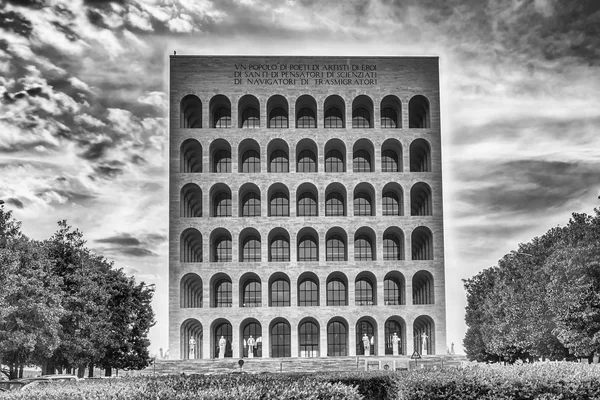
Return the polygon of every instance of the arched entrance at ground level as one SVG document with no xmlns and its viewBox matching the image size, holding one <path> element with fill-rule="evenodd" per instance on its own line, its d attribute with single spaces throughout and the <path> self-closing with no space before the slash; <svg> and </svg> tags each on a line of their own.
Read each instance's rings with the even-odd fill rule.
<svg viewBox="0 0 600 400">
<path fill-rule="evenodd" d="M 299 333 L 298 339 L 299 347 L 299 357 L 319 357 L 319 326 L 315 321 L 311 320 L 305 320 L 300 323 L 299 328 Z"/>
<path fill-rule="evenodd" d="M 365 334 L 368 339 L 369 347 L 369 355 L 376 355 L 377 343 L 377 335 L 374 323 L 370 319 L 362 318 L 357 322 L 356 327 L 356 355 L 365 355 L 366 343 Z"/>
<path fill-rule="evenodd" d="M 220 354 L 220 348 L 219 343 L 222 337 L 225 339 L 224 357 L 232 357 L 232 326 L 228 321 L 217 323 L 214 329 L 213 344 L 213 358 L 219 358 Z"/>
<path fill-rule="evenodd" d="M 384 331 L 385 333 L 385 354 L 393 354 L 393 348 L 395 340 L 394 337 L 395 332 L 399 340 L 398 345 L 398 354 L 406 354 L 406 325 L 404 321 L 401 317 L 395 316 L 389 318 L 385 323 Z"/>
<path fill-rule="evenodd" d="M 340 356 L 348 356 L 348 330 L 347 325 L 345 321 L 339 320 L 330 321 L 327 327 L 327 356 L 331 357 Z"/>
<path fill-rule="evenodd" d="M 252 347 L 253 353 L 253 358 L 258 358 L 262 357 L 262 325 L 253 319 L 242 324 L 242 334 L 241 345 L 243 349 L 243 357 L 248 357 L 250 347 Z M 249 338 L 252 337 L 252 340 Z"/>
<path fill-rule="evenodd" d="M 413 326 L 414 348 L 416 350 L 422 355 L 431 355 L 435 354 L 435 325 L 433 319 L 427 315 L 423 315 L 414 320 Z"/>
<path fill-rule="evenodd" d="M 202 359 L 203 328 L 200 322 L 195 319 L 188 319 L 182 323 L 180 333 L 180 341 L 181 339 L 180 347 L 181 351 L 180 355 L 181 359 Z"/>
<path fill-rule="evenodd" d="M 282 319 L 273 323 L 270 330 L 271 357 L 291 357 L 291 331 L 289 323 Z"/>
</svg>

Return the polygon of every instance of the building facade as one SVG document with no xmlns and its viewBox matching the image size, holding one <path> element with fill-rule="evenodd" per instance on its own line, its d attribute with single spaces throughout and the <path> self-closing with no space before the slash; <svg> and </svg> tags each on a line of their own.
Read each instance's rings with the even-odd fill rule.
<svg viewBox="0 0 600 400">
<path fill-rule="evenodd" d="M 254 357 L 326 357 L 364 355 L 367 347 L 371 355 L 392 354 L 392 334 L 399 336 L 401 353 L 410 356 L 414 350 L 432 355 L 446 350 L 446 331 L 439 76 L 438 57 L 291 57 L 171 56 L 170 61 L 169 335 L 171 359 L 197 358 L 248 357 L 248 342 Z M 221 336 L 226 340 L 223 351 L 218 347 Z M 371 346 L 362 345 L 365 334 Z"/>
</svg>

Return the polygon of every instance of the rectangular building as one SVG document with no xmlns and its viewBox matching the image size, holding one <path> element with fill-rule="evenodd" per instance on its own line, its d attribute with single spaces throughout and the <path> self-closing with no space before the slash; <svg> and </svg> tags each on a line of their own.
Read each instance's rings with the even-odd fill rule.
<svg viewBox="0 0 600 400">
<path fill-rule="evenodd" d="M 253 357 L 324 357 L 391 354 L 397 333 L 401 354 L 410 355 L 416 350 L 430 355 L 446 351 L 446 333 L 439 77 L 438 57 L 306 57 L 170 56 L 169 334 L 171 359 L 247 357 L 250 345 Z"/>
</svg>

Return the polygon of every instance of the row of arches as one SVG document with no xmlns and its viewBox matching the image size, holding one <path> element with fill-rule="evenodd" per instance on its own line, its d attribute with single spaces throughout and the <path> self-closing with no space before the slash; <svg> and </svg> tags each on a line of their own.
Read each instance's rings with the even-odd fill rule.
<svg viewBox="0 0 600 400">
<path fill-rule="evenodd" d="M 241 186 L 238 192 L 237 212 L 235 209 L 231 189 L 225 183 L 216 183 L 209 190 L 210 217 L 230 217 L 234 215 L 241 217 L 259 217 L 265 215 L 272 217 L 290 217 L 290 191 L 284 183 L 273 183 L 267 190 L 267 199 L 266 212 L 262 211 L 262 196 L 260 188 L 255 183 L 246 183 Z M 324 193 L 325 202 L 319 203 L 319 192 L 313 183 L 302 183 L 296 189 L 296 217 L 307 217 L 320 216 L 319 207 L 323 216 L 348 216 L 348 196 L 346 188 L 342 183 L 333 182 L 326 187 Z M 370 183 L 363 182 L 356 184 L 352 192 L 352 207 L 354 216 L 374 216 L 378 215 L 376 203 L 378 194 Z M 203 191 L 196 183 L 187 183 L 180 191 L 180 218 L 198 218 L 203 216 Z M 417 182 L 410 188 L 410 216 L 433 216 L 432 189 L 427 183 Z M 381 192 L 381 216 L 404 216 L 404 196 L 402 186 L 393 182 L 385 185 Z"/>
<path fill-rule="evenodd" d="M 319 118 L 317 103 L 314 97 L 307 95 L 302 95 L 295 101 L 295 128 L 317 128 L 318 122 L 322 117 L 322 128 L 346 128 L 346 101 L 340 95 L 330 95 L 323 102 L 323 116 Z M 233 128 L 236 119 L 232 119 L 231 102 L 227 96 L 219 94 L 212 97 L 209 101 L 209 127 L 214 128 Z M 241 97 L 238 102 L 237 128 L 254 129 L 261 127 L 260 101 L 255 96 L 248 94 Z M 180 128 L 202 128 L 203 103 L 197 95 L 189 94 L 182 98 L 180 104 Z M 281 95 L 273 95 L 267 101 L 266 108 L 267 128 L 290 128 L 288 99 Z M 373 128 L 375 115 L 373 98 L 366 95 L 358 95 L 352 101 L 352 128 Z M 380 128 L 402 128 L 402 103 L 396 95 L 387 95 L 380 102 Z M 430 128 L 430 102 L 424 95 L 415 95 L 408 101 L 408 112 L 409 128 Z"/>
<path fill-rule="evenodd" d="M 238 262 L 263 262 L 263 244 L 260 232 L 254 228 L 244 228 L 238 236 L 239 251 Z M 319 236 L 316 230 L 310 227 L 304 227 L 298 231 L 296 236 L 297 262 L 315 262 L 321 260 Z M 353 235 L 354 261 L 376 261 L 378 256 L 376 239 L 378 238 L 372 228 L 364 226 L 357 229 Z M 269 231 L 267 239 L 267 249 L 268 256 L 264 258 L 270 262 L 291 262 L 290 241 L 290 235 L 286 229 L 279 227 Z M 180 263 L 196 263 L 203 262 L 203 236 L 196 228 L 187 228 L 180 235 Z M 326 261 L 348 261 L 348 235 L 342 227 L 333 227 L 326 232 L 324 245 Z M 217 228 L 210 233 L 210 262 L 233 262 L 233 241 L 231 233 L 226 228 Z M 431 230 L 424 226 L 419 226 L 412 231 L 411 238 L 411 260 L 433 260 L 433 235 Z M 404 233 L 400 228 L 394 226 L 385 230 L 382 237 L 383 250 L 382 255 L 383 260 L 404 260 Z"/>
<path fill-rule="evenodd" d="M 251 336 L 255 344 L 252 350 L 254 357 L 292 357 L 292 346 L 296 347 L 296 354 L 300 357 L 336 357 L 352 355 L 362 355 L 366 352 L 362 339 L 365 334 L 370 340 L 370 355 L 379 355 L 379 330 L 383 328 L 384 354 L 393 354 L 394 334 L 399 338 L 399 354 L 408 354 L 408 340 L 411 340 L 413 349 L 426 350 L 427 355 L 435 354 L 435 324 L 432 318 L 426 315 L 421 315 L 414 320 L 412 330 L 412 340 L 405 321 L 401 316 L 392 316 L 387 319 L 381 328 L 373 317 L 363 316 L 352 327 L 345 318 L 339 316 L 329 319 L 326 324 L 311 317 L 302 318 L 294 328 L 286 318 L 279 317 L 271 320 L 265 328 L 257 318 L 246 318 L 239 326 L 239 330 L 234 336 L 234 330 L 230 321 L 221 317 L 211 324 L 209 333 L 205 339 L 203 326 L 198 320 L 191 318 L 184 321 L 180 329 L 180 350 L 182 359 L 197 358 L 217 358 L 219 353 L 219 339 L 224 338 L 226 342 L 224 350 L 224 357 L 233 357 L 235 346 L 240 357 L 248 357 L 248 343 Z M 209 355 L 202 354 L 204 340 L 209 340 Z M 292 342 L 292 329 L 296 330 L 294 337 L 296 341 Z M 355 345 L 354 351 L 350 351 L 351 342 Z M 195 345 L 190 345 L 190 338 L 195 340 Z M 354 336 L 354 340 L 350 340 L 350 335 Z"/>
<path fill-rule="evenodd" d="M 329 172 L 346 172 L 346 145 L 341 139 L 331 139 L 324 145 L 324 165 L 319 165 L 318 158 L 319 150 L 317 144 L 311 139 L 306 138 L 299 141 L 296 146 L 296 172 L 304 172 L 309 173 L 322 171 Z M 256 140 L 248 138 L 240 142 L 238 149 L 238 173 L 261 173 L 261 148 Z M 202 173 L 203 147 L 196 139 L 186 139 L 180 146 L 180 173 Z M 209 154 L 210 172 L 219 173 L 232 173 L 232 149 L 230 143 L 224 139 L 216 139 L 210 143 Z M 290 164 L 289 157 L 290 151 L 288 143 L 282 139 L 272 139 L 267 146 L 267 173 L 290 172 Z M 375 148 L 371 140 L 362 138 L 356 141 L 353 146 L 352 161 L 352 172 L 375 172 L 376 159 L 375 154 Z M 380 160 L 382 172 L 403 172 L 402 145 L 398 139 L 388 139 L 381 145 L 381 155 Z M 427 140 L 419 138 L 412 141 L 409 148 L 410 166 L 410 172 L 431 172 L 431 146 Z"/>
<path fill-rule="evenodd" d="M 242 275 L 238 281 L 239 295 L 239 307 L 289 307 L 294 304 L 299 307 L 328 306 L 348 306 L 350 301 L 349 292 L 354 293 L 354 305 L 360 306 L 385 305 L 406 305 L 406 287 L 404 275 L 398 271 L 390 271 L 384 276 L 382 292 L 378 293 L 378 280 L 372 272 L 366 270 L 356 275 L 352 288 L 346 274 L 338 271 L 329 274 L 323 285 L 314 272 L 303 272 L 294 283 L 284 272 L 273 273 L 266 279 L 268 290 L 263 294 L 263 279 L 253 271 Z M 233 282 L 230 276 L 225 273 L 217 273 L 211 277 L 209 284 L 210 308 L 226 308 L 233 307 Z M 202 308 L 204 300 L 203 281 L 197 273 L 188 273 L 180 279 L 180 308 Z M 412 275 L 412 305 L 435 304 L 434 285 L 433 275 L 429 271 L 421 270 Z M 326 295 L 321 299 L 322 294 Z M 292 302 L 293 297 L 296 301 Z"/>
</svg>

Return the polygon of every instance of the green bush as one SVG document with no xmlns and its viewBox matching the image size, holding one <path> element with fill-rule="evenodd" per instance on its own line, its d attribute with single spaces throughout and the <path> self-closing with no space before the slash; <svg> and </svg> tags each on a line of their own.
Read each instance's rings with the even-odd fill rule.
<svg viewBox="0 0 600 400">
<path fill-rule="evenodd" d="M 451 368 L 440 370 L 428 370 L 424 369 L 402 372 L 375 372 L 296 374 L 238 374 L 146 377 L 57 383 L 37 389 L 0 394 L 0 400 L 40 399 L 45 400 L 97 400 L 228 399 L 298 399 L 399 400 L 435 400 L 439 399 L 466 400 L 472 399 L 493 400 L 515 399 L 532 400 L 600 400 L 600 367 L 570 363 L 539 364 L 514 366 L 480 365 L 464 368 Z"/>
</svg>

